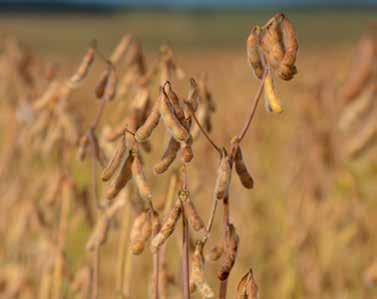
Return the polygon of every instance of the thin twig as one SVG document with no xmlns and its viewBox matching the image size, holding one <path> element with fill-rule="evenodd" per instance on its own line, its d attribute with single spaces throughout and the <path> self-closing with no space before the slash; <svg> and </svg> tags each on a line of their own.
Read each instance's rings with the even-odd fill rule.
<svg viewBox="0 0 377 299">
<path fill-rule="evenodd" d="M 183 202 L 181 202 L 182 208 L 183 209 L 182 216 L 182 228 L 183 232 L 182 241 L 182 247 L 183 251 L 182 258 L 182 263 L 183 285 L 183 299 L 190 299 L 190 281 L 189 274 L 190 276 L 189 270 L 190 272 L 189 265 L 189 237 L 190 239 L 189 232 L 188 223 L 185 212 Z M 187 191 L 187 170 L 186 163 L 182 165 L 181 189 L 185 192 Z"/>
<path fill-rule="evenodd" d="M 254 104 L 251 109 L 250 114 L 247 121 L 244 126 L 238 138 L 238 143 L 240 143 L 242 141 L 246 134 L 255 115 L 256 110 L 260 101 L 261 96 L 264 88 L 264 82 L 266 77 L 268 73 L 268 70 L 266 70 L 263 75 L 262 79 L 260 80 L 260 84 L 257 92 L 253 100 Z"/>
<path fill-rule="evenodd" d="M 218 203 L 218 199 L 214 196 L 213 195 L 213 200 L 212 207 L 210 215 L 206 229 L 206 231 L 204 237 L 202 238 L 203 248 L 206 243 L 208 239 L 213 225 L 214 219 L 216 212 Z"/>
<path fill-rule="evenodd" d="M 100 262 L 100 247 L 101 246 L 97 245 L 93 254 L 94 264 L 93 270 L 92 287 L 91 286 L 92 291 L 91 295 L 91 299 L 97 299 L 98 297 L 98 287 Z"/>
<path fill-rule="evenodd" d="M 203 134 L 209 142 L 219 154 L 220 156 L 222 155 L 222 151 L 221 150 L 210 137 L 204 129 L 197 118 L 193 109 L 191 108 L 193 107 L 188 106 L 190 113 L 198 127 Z"/>
</svg>

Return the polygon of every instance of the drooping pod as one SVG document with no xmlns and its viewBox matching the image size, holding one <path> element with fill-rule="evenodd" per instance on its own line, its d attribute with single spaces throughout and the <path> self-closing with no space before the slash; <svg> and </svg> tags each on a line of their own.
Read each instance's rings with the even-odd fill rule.
<svg viewBox="0 0 377 299">
<path fill-rule="evenodd" d="M 115 172 L 118 168 L 123 158 L 127 148 L 124 139 L 122 139 L 118 145 L 113 156 L 107 165 L 104 169 L 101 177 L 103 181 L 107 181 L 113 176 Z"/>
<path fill-rule="evenodd" d="M 96 248 L 104 244 L 106 241 L 109 228 L 109 223 L 106 217 L 101 217 L 98 221 L 94 231 L 91 235 L 86 245 L 86 250 L 91 251 L 92 251 Z"/>
<path fill-rule="evenodd" d="M 132 227 L 130 235 L 131 251 L 134 255 L 138 255 L 142 253 L 144 249 L 145 245 L 145 244 L 150 237 L 152 233 L 152 222 L 151 213 L 147 212 L 143 212 L 137 216 L 134 221 L 134 223 Z"/>
<path fill-rule="evenodd" d="M 186 200 L 184 202 L 184 210 L 186 215 L 188 219 L 190 224 L 195 231 L 199 231 L 205 227 L 204 223 L 197 210 L 195 206 L 190 197 L 189 195 Z"/>
<path fill-rule="evenodd" d="M 104 213 L 99 219 L 95 228 L 87 243 L 86 248 L 88 251 L 92 251 L 105 243 L 107 239 L 108 232 L 110 225 L 111 221 L 114 217 L 117 211 L 124 205 L 125 201 L 126 200 L 120 199 L 116 201 L 104 212 Z"/>
<path fill-rule="evenodd" d="M 95 87 L 95 94 L 98 99 L 102 99 L 103 95 L 104 97 L 105 89 L 109 80 L 109 78 L 111 71 L 110 67 L 108 67 L 101 75 L 99 80 Z"/>
<path fill-rule="evenodd" d="M 353 59 L 351 66 L 351 70 L 348 77 L 341 88 L 339 93 L 341 98 L 348 102 L 354 99 L 361 94 L 373 74 L 373 69 L 375 69 L 377 53 L 377 43 L 373 37 L 368 35 L 364 35 L 360 40 Z"/>
<path fill-rule="evenodd" d="M 239 237 L 237 233 L 233 224 L 229 224 L 228 227 L 228 235 L 225 246 L 224 251 L 224 253 L 222 261 L 221 266 L 217 274 L 218 279 L 222 281 L 227 279 L 231 270 L 233 267 L 237 256 L 239 240 Z"/>
<path fill-rule="evenodd" d="M 215 195 L 217 199 L 222 199 L 226 197 L 228 195 L 230 182 L 231 178 L 231 169 L 230 160 L 228 155 L 225 150 L 223 150 L 223 154 L 217 171 L 217 175 L 215 189 Z"/>
<path fill-rule="evenodd" d="M 123 159 L 122 164 L 121 162 L 120 168 L 116 176 L 113 180 L 108 187 L 106 191 L 106 198 L 107 200 L 111 200 L 115 198 L 120 191 L 124 188 L 132 177 L 132 163 L 134 159 L 134 158 L 130 151 Z"/>
<path fill-rule="evenodd" d="M 78 152 L 78 158 L 80 161 L 84 161 L 87 153 L 88 147 L 90 143 L 89 139 L 87 135 L 83 135 L 80 139 L 79 141 Z"/>
<path fill-rule="evenodd" d="M 252 269 L 250 269 L 241 279 L 237 287 L 237 299 L 258 299 L 258 287 L 256 283 L 254 278 Z"/>
<path fill-rule="evenodd" d="M 240 146 L 237 146 L 236 154 L 234 159 L 236 172 L 243 186 L 248 189 L 252 189 L 254 185 L 254 181 L 248 170 L 244 160 Z"/>
<path fill-rule="evenodd" d="M 166 219 L 157 235 L 152 239 L 151 244 L 151 249 L 152 253 L 156 252 L 157 250 L 167 240 L 174 231 L 178 220 L 182 212 L 180 202 L 178 201 L 177 203 L 172 209 L 169 213 Z"/>
<path fill-rule="evenodd" d="M 168 169 L 175 159 L 180 148 L 180 142 L 176 141 L 172 136 L 169 141 L 166 149 L 162 157 L 159 162 L 157 162 L 154 166 L 154 172 L 157 174 L 161 174 L 165 172 Z"/>
<path fill-rule="evenodd" d="M 282 66 L 293 67 L 296 61 L 297 54 L 298 50 L 298 43 L 295 30 L 293 25 L 290 21 L 286 16 L 283 16 L 282 25 L 283 36 L 285 49 L 285 53 L 281 63 Z M 280 72 L 284 74 L 284 69 L 283 68 Z M 282 78 L 284 79 L 284 75 Z M 297 72 L 297 70 L 294 71 Z"/>
<path fill-rule="evenodd" d="M 79 67 L 72 77 L 70 78 L 71 83 L 76 84 L 83 80 L 87 75 L 92 64 L 93 64 L 95 55 L 95 48 L 93 47 L 91 47 L 87 52 L 84 57 Z"/>
<path fill-rule="evenodd" d="M 279 99 L 276 94 L 274 87 L 273 80 L 271 73 L 272 72 L 268 72 L 265 79 L 264 84 L 264 89 L 265 101 L 266 109 L 270 112 L 280 113 L 284 111 L 282 107 Z"/>
<path fill-rule="evenodd" d="M 198 290 L 204 298 L 212 298 L 214 297 L 214 293 L 213 291 L 207 282 L 205 278 L 204 267 L 204 260 L 202 251 L 203 247 L 202 243 L 198 242 L 196 245 L 194 253 L 193 253 L 191 266 L 190 288 L 195 289 L 191 285 L 194 284 L 196 289 L 198 289 Z"/>
<path fill-rule="evenodd" d="M 121 61 L 128 49 L 132 41 L 132 36 L 129 34 L 123 36 L 120 42 L 113 51 L 112 56 L 111 54 L 110 60 L 112 63 L 112 64 L 116 65 Z"/>
<path fill-rule="evenodd" d="M 180 142 L 184 142 L 188 140 L 190 136 L 189 132 L 187 131 L 183 125 L 178 119 L 175 113 L 175 110 L 168 97 L 164 90 L 162 90 L 162 93 L 160 107 L 160 112 L 163 120 L 165 124 L 169 131 L 176 140 Z"/>
<path fill-rule="evenodd" d="M 264 73 L 264 69 L 261 56 L 262 55 L 259 49 L 259 43 L 258 39 L 259 39 L 257 32 L 259 31 L 259 27 L 254 27 L 252 28 L 250 33 L 247 39 L 246 47 L 247 49 L 247 54 L 248 62 L 251 67 L 252 68 L 255 75 L 258 79 L 262 79 Z"/>
<path fill-rule="evenodd" d="M 109 101 L 114 99 L 116 95 L 118 82 L 117 73 L 116 75 L 115 69 L 111 69 L 106 85 L 104 92 L 103 97 L 104 100 Z"/>
<path fill-rule="evenodd" d="M 132 165 L 132 172 L 133 178 L 139 193 L 142 199 L 149 201 L 152 197 L 152 194 L 150 188 L 147 183 L 144 175 L 142 163 L 139 154 L 135 154 L 134 157 Z"/>
<path fill-rule="evenodd" d="M 162 96 L 161 93 L 159 98 L 155 103 L 150 113 L 146 119 L 143 125 L 141 125 L 138 129 L 135 134 L 135 139 L 140 143 L 145 141 L 149 138 L 153 131 L 157 126 L 159 122 L 161 116 L 160 111 L 160 106 L 161 100 L 160 100 Z"/>
<path fill-rule="evenodd" d="M 278 68 L 282 61 L 284 57 L 285 53 L 283 42 L 283 38 L 281 30 L 280 25 L 276 16 L 275 16 L 268 24 L 261 40 L 261 45 L 263 49 L 267 54 L 268 61 L 273 68 Z"/>
<path fill-rule="evenodd" d="M 184 100 L 185 103 L 189 105 L 194 111 L 195 112 L 197 111 L 200 101 L 199 90 L 198 86 L 196 82 L 193 78 L 190 78 L 189 83 L 189 91 L 187 99 Z"/>
</svg>

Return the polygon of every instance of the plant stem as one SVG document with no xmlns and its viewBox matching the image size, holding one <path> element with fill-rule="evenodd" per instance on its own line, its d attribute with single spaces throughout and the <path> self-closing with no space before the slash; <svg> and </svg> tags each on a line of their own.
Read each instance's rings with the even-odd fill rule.
<svg viewBox="0 0 377 299">
<path fill-rule="evenodd" d="M 226 247 L 229 239 L 229 221 L 230 217 L 229 202 L 229 197 L 227 196 L 223 198 L 223 215 L 224 235 L 224 241 Z M 220 286 L 219 297 L 220 299 L 224 299 L 226 298 L 227 288 L 227 284 L 228 278 L 223 281 L 220 282 Z"/>
<path fill-rule="evenodd" d="M 183 203 L 181 199 L 182 215 L 182 250 L 182 257 L 183 291 L 183 299 L 190 299 L 190 289 L 189 282 L 190 284 L 189 271 L 190 271 L 189 266 L 189 230 L 188 223 Z M 187 169 L 186 164 L 183 164 L 181 171 L 181 190 L 187 193 L 188 186 L 187 173 Z"/>
<path fill-rule="evenodd" d="M 248 118 L 241 132 L 238 137 L 239 143 L 242 141 L 246 134 L 255 115 L 256 110 L 260 101 L 261 96 L 263 91 L 264 83 L 266 77 L 268 73 L 268 70 L 266 70 L 263 75 L 262 79 L 260 80 L 260 84 L 257 92 L 253 99 L 254 105 L 253 105 Z"/>
<path fill-rule="evenodd" d="M 197 118 L 193 109 L 191 108 L 193 107 L 189 107 L 189 109 L 190 113 L 200 130 L 209 142 L 219 154 L 220 156 L 222 155 L 222 151 L 221 150 L 210 137 L 206 131 L 204 129 Z"/>
<path fill-rule="evenodd" d="M 97 299 L 98 297 L 98 284 L 99 278 L 98 280 L 99 275 L 100 261 L 100 247 L 101 246 L 97 245 L 93 254 L 93 258 L 94 260 L 93 265 L 94 263 L 93 271 L 92 286 L 92 290 L 91 299 Z"/>
</svg>

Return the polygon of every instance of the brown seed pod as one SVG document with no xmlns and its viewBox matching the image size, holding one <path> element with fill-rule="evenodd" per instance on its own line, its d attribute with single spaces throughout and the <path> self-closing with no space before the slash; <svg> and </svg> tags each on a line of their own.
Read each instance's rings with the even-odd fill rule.
<svg viewBox="0 0 377 299">
<path fill-rule="evenodd" d="M 132 172 L 133 178 L 141 198 L 148 201 L 151 200 L 152 196 L 150 188 L 146 182 L 145 177 L 143 172 L 143 168 L 141 160 L 139 155 L 135 153 L 132 165 Z"/>
<path fill-rule="evenodd" d="M 127 51 L 132 41 L 132 36 L 129 34 L 123 36 L 120 42 L 117 46 L 113 51 L 112 56 L 111 54 L 110 61 L 111 61 L 113 65 L 117 65 L 122 59 Z"/>
<path fill-rule="evenodd" d="M 101 217 L 98 221 L 96 226 L 88 241 L 86 245 L 86 249 L 89 251 L 93 251 L 96 248 L 104 244 L 106 241 L 109 228 L 109 222 L 107 218 L 105 217 Z"/>
<path fill-rule="evenodd" d="M 279 113 L 284 112 L 279 99 L 275 91 L 272 77 L 271 72 L 268 72 L 265 79 L 264 83 L 264 87 L 265 103 L 267 111 L 277 113 Z"/>
<path fill-rule="evenodd" d="M 223 241 L 221 244 L 216 245 L 211 248 L 206 254 L 205 257 L 206 261 L 214 262 L 218 260 L 222 255 L 224 251 Z"/>
<path fill-rule="evenodd" d="M 262 79 L 264 73 L 264 69 L 261 56 L 262 54 L 260 53 L 258 39 L 259 39 L 257 33 L 259 31 L 259 27 L 253 27 L 247 39 L 246 48 L 247 46 L 247 54 L 248 62 L 251 68 L 252 68 L 255 75 L 258 79 Z"/>
<path fill-rule="evenodd" d="M 179 152 L 180 147 L 180 143 L 177 141 L 172 137 L 171 137 L 168 144 L 166 149 L 162 157 L 159 162 L 154 165 L 154 172 L 157 174 L 161 174 L 165 172 L 173 162 L 175 160 L 178 150 Z"/>
<path fill-rule="evenodd" d="M 190 78 L 189 83 L 189 93 L 187 99 L 184 100 L 184 102 L 188 105 L 196 112 L 198 108 L 200 101 L 199 90 L 198 86 L 196 82 L 193 78 Z"/>
<path fill-rule="evenodd" d="M 106 85 L 103 96 L 103 99 L 107 101 L 112 100 L 113 100 L 116 95 L 118 81 L 116 73 L 114 69 L 113 68 L 110 72 L 109 77 L 106 83 Z"/>
<path fill-rule="evenodd" d="M 160 246 L 164 244 L 165 242 L 174 231 L 175 228 L 178 220 L 182 212 L 180 203 L 178 200 L 177 203 L 172 209 L 169 213 L 158 234 L 152 239 L 151 244 L 151 249 L 152 253 L 156 252 L 160 247 Z"/>
<path fill-rule="evenodd" d="M 258 297 L 258 287 L 253 276 L 253 272 L 251 268 L 241 279 L 237 287 L 237 299 L 257 299 Z"/>
<path fill-rule="evenodd" d="M 138 255 L 142 253 L 144 249 L 145 245 L 145 244 L 150 237 L 152 232 L 152 223 L 151 214 L 148 212 L 142 212 L 141 214 L 136 217 L 133 225 L 131 231 L 130 235 L 131 251 L 134 255 Z"/>
<path fill-rule="evenodd" d="M 128 182 L 132 177 L 132 163 L 134 159 L 134 158 L 130 151 L 123 159 L 122 164 L 121 162 L 120 168 L 116 176 L 108 187 L 106 191 L 106 199 L 111 200 L 115 198 L 122 189 L 126 186 Z"/>
<path fill-rule="evenodd" d="M 287 81 L 292 79 L 297 73 L 297 69 L 295 65 L 291 66 L 280 64 L 278 69 L 277 72 L 280 78 Z"/>
<path fill-rule="evenodd" d="M 188 140 L 190 136 L 189 132 L 186 129 L 183 125 L 178 119 L 173 106 L 164 90 L 162 92 L 162 96 L 160 97 L 161 101 L 160 110 L 161 115 L 164 122 L 169 131 L 172 135 L 177 141 L 184 142 Z"/>
<path fill-rule="evenodd" d="M 135 139 L 139 142 L 143 142 L 145 141 L 149 138 L 153 131 L 157 126 L 159 122 L 161 116 L 160 113 L 160 107 L 161 99 L 160 101 L 161 95 L 160 97 L 155 103 L 151 111 L 151 112 L 146 119 L 143 125 L 141 125 L 138 129 L 135 134 Z"/>
<path fill-rule="evenodd" d="M 360 41 L 356 50 L 351 66 L 351 70 L 348 77 L 344 83 L 339 93 L 341 98 L 348 102 L 356 98 L 364 89 L 367 83 L 370 79 L 373 73 L 373 69 L 375 69 L 377 53 L 377 42 L 370 35 L 365 35 Z"/>
<path fill-rule="evenodd" d="M 229 224 L 228 229 L 228 235 L 225 246 L 223 258 L 221 266 L 218 272 L 217 271 L 217 276 L 219 280 L 223 281 L 227 279 L 231 270 L 233 267 L 236 259 L 238 248 L 239 241 L 239 237 L 237 233 L 233 224 Z"/>
<path fill-rule="evenodd" d="M 192 257 L 191 270 L 191 277 L 190 285 L 195 285 L 195 286 L 204 298 L 212 298 L 214 297 L 214 293 L 213 291 L 207 282 L 205 278 L 204 267 L 204 260 L 203 256 L 202 251 L 203 246 L 202 243 L 198 242 L 195 248 L 195 249 L 194 253 Z"/>
<path fill-rule="evenodd" d="M 223 155 L 221 159 L 220 164 L 217 171 L 217 175 L 215 189 L 215 195 L 217 199 L 222 199 L 228 195 L 229 188 L 231 177 L 231 169 L 230 160 L 228 155 L 224 149 L 223 151 Z"/>
<path fill-rule="evenodd" d="M 91 47 L 87 52 L 84 57 L 79 67 L 73 76 L 72 76 L 70 80 L 72 84 L 73 83 L 76 84 L 83 80 L 87 75 L 92 64 L 93 64 L 95 55 L 95 48 L 93 47 Z"/>
<path fill-rule="evenodd" d="M 195 206 L 190 197 L 189 195 L 188 197 L 184 202 L 184 209 L 185 213 L 187 216 L 190 224 L 195 231 L 199 231 L 205 227 L 204 223 L 197 210 Z"/>
<path fill-rule="evenodd" d="M 290 21 L 286 16 L 283 16 L 282 25 L 283 35 L 284 39 L 285 53 L 283 58 L 281 62 L 282 65 L 291 66 L 295 65 L 298 48 L 298 42 L 296 37 L 296 33 L 293 25 Z"/>
<path fill-rule="evenodd" d="M 182 149 L 182 158 L 184 163 L 188 163 L 192 161 L 193 157 L 194 157 L 191 145 L 187 144 L 185 144 Z"/>
<path fill-rule="evenodd" d="M 185 118 L 184 112 L 180 104 L 180 101 L 177 95 L 172 88 L 170 82 L 168 81 L 164 83 L 163 90 L 167 96 L 174 110 L 174 113 L 177 119 L 178 119 L 182 124 Z"/>
<path fill-rule="evenodd" d="M 111 74 L 111 69 L 109 68 L 102 73 L 98 82 L 96 85 L 95 90 L 95 94 L 98 99 L 102 99 L 103 95 L 104 97 L 105 89 L 109 80 L 110 72 Z"/>
<path fill-rule="evenodd" d="M 157 212 L 155 211 L 153 211 L 151 216 L 152 226 L 152 237 L 155 237 L 157 235 L 161 228 L 161 224 L 159 216 Z"/>
<path fill-rule="evenodd" d="M 261 45 L 263 49 L 267 54 L 268 61 L 273 68 L 278 68 L 282 61 L 284 57 L 285 52 L 283 44 L 283 38 L 279 22 L 276 16 L 268 24 L 261 40 Z"/>
<path fill-rule="evenodd" d="M 109 229 L 111 221 L 114 217 L 117 211 L 124 205 L 125 201 L 126 200 L 119 200 L 115 201 L 104 213 L 99 219 L 96 226 L 87 243 L 86 248 L 88 251 L 92 251 L 102 245 L 106 242 Z"/>
<path fill-rule="evenodd" d="M 83 135 L 80 139 L 79 143 L 78 152 L 78 157 L 80 161 L 86 160 L 85 159 L 87 152 L 89 144 L 90 144 L 89 139 L 87 135 Z"/>
<path fill-rule="evenodd" d="M 243 186 L 248 189 L 252 189 L 254 185 L 254 181 L 248 170 L 246 165 L 243 159 L 243 157 L 241 149 L 238 145 L 237 148 L 235 158 L 235 169 Z"/>
<path fill-rule="evenodd" d="M 118 168 L 123 158 L 127 148 L 124 139 L 122 139 L 118 145 L 113 156 L 107 165 L 103 170 L 102 175 L 101 177 L 103 181 L 108 181 L 113 175 Z"/>
</svg>

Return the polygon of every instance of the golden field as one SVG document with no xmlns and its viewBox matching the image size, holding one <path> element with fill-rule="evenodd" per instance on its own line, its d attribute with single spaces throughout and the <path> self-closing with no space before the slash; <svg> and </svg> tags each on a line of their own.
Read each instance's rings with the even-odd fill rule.
<svg viewBox="0 0 377 299">
<path fill-rule="evenodd" d="M 239 133 L 247 118 L 259 85 L 247 62 L 245 42 L 252 26 L 265 23 L 276 12 L 263 11 L 250 13 L 147 13 L 135 12 L 104 15 L 0 15 L 0 114 L 0 184 L 2 208 L 0 212 L 0 298 L 93 298 L 93 254 L 84 248 L 102 211 L 96 211 L 92 189 L 92 162 L 89 154 L 85 161 L 77 160 L 78 138 L 74 136 L 64 146 L 57 141 L 47 147 L 48 129 L 54 126 L 54 118 L 42 130 L 34 129 L 40 112 L 32 114 L 31 121 L 25 121 L 19 115 L 42 94 L 49 84 L 42 76 L 51 65 L 58 65 L 58 80 L 63 81 L 74 73 L 92 40 L 96 39 L 101 53 L 108 58 L 123 35 L 130 33 L 142 43 L 148 69 L 158 61 L 160 45 L 168 42 L 173 51 L 175 64 L 185 72 L 185 78 L 172 78 L 172 85 L 180 97 L 186 97 L 189 77 L 198 78 L 203 71 L 208 75 L 208 87 L 216 106 L 210 135 L 217 144 L 229 147 L 231 138 Z M 340 96 L 348 75 L 358 70 L 351 62 L 360 39 L 367 30 L 369 23 L 377 21 L 375 12 L 289 11 L 285 13 L 295 25 L 299 42 L 299 51 L 296 63 L 298 74 L 290 81 L 277 80 L 276 91 L 283 102 L 284 112 L 280 114 L 268 113 L 263 106 L 263 98 L 242 145 L 243 155 L 255 182 L 254 189 L 244 189 L 234 173 L 230 188 L 230 220 L 236 228 L 240 239 L 236 262 L 229 277 L 227 298 L 236 298 L 237 285 L 243 275 L 252 267 L 260 298 L 366 299 L 377 298 L 377 208 L 376 195 L 377 159 L 374 133 L 359 155 L 349 155 L 349 147 L 364 141 L 363 129 L 377 131 L 375 99 L 376 68 L 364 92 L 348 102 Z M 98 282 L 98 298 L 149 298 L 152 275 L 152 258 L 148 244 L 141 255 L 130 255 L 128 238 L 131 224 L 140 210 L 135 189 L 131 184 L 129 197 L 112 221 L 106 242 L 101 248 Z M 188 186 L 200 215 L 207 224 L 211 208 L 218 166 L 218 156 L 202 134 L 193 143 L 194 159 L 188 165 Z M 107 64 L 98 56 L 88 76 L 69 96 L 67 107 L 78 120 L 77 137 L 82 137 L 94 119 L 100 105 L 94 94 L 95 85 Z M 154 163 L 161 157 L 168 136 L 160 124 L 151 137 L 152 152 L 143 154 L 145 176 L 152 190 L 152 202 L 156 204 L 166 197 L 173 170 L 157 176 L 152 171 Z M 168 240 L 166 248 L 166 261 L 171 279 L 168 283 L 168 298 L 182 298 L 181 260 L 183 256 L 181 222 Z M 109 102 L 97 130 L 97 138 L 108 160 L 115 146 L 105 142 L 106 130 L 117 126 L 130 111 L 132 98 L 128 95 Z M 370 104 L 353 128 L 341 131 L 338 124 L 352 105 L 366 97 Z M 223 240 L 222 208 L 219 204 L 205 252 Z M 216 276 L 220 262 L 205 262 L 205 273 L 215 297 L 219 296 L 219 282 Z M 33 84 L 29 84 L 15 64 L 23 52 L 32 53 L 31 74 Z M 71 187 L 68 200 L 63 190 L 53 193 L 53 198 L 46 199 L 61 171 L 65 181 Z M 89 269 L 89 285 L 72 286 L 80 269 Z M 100 199 L 107 189 L 100 178 L 100 167 L 98 163 L 96 183 Z M 152 100 L 158 97 L 158 78 L 150 83 Z M 190 255 L 202 232 L 191 232 Z M 159 208 L 160 217 L 164 220 L 164 208 Z M 197 290 L 191 298 L 202 298 Z M 124 65 L 117 72 L 128 71 Z M 172 168 L 179 166 L 178 158 Z"/>
</svg>

